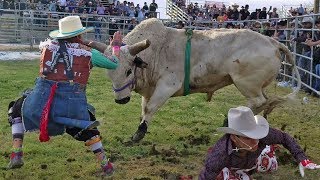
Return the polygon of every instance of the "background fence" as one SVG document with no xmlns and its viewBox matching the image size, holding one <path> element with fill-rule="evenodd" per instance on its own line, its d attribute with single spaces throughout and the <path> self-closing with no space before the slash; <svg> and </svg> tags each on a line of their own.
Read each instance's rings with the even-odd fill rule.
<svg viewBox="0 0 320 180">
<path fill-rule="evenodd" d="M 308 47 L 305 42 L 295 41 L 307 33 L 309 39 L 320 40 L 316 35 L 320 31 L 315 25 L 315 20 L 319 18 L 319 13 L 314 15 L 277 19 L 272 19 L 261 21 L 227 21 L 223 22 L 211 21 L 185 21 L 185 28 L 190 28 L 200 30 L 205 30 L 219 28 L 249 28 L 252 30 L 260 32 L 273 31 L 273 34 L 281 33 L 281 37 L 275 37 L 287 46 L 293 53 L 303 81 L 303 90 L 310 93 L 312 92 L 320 96 L 320 67 L 319 60 L 314 58 L 313 54 L 317 46 Z M 75 14 L 69 13 L 63 13 L 42 11 L 2 10 L 0 18 L 0 43 L 14 43 L 29 44 L 31 47 L 48 38 L 49 32 L 58 28 L 58 20 L 63 17 Z M 82 20 L 83 26 L 94 26 L 97 31 L 84 34 L 86 39 L 95 39 L 99 41 L 108 43 L 109 38 L 115 31 L 119 30 L 126 34 L 137 24 L 130 17 L 122 16 L 95 15 L 90 14 L 78 14 Z M 280 81 L 283 81 L 283 86 L 295 87 L 295 79 L 292 75 L 291 66 L 283 61 L 283 66 L 280 73 L 281 74 Z M 169 20 L 162 20 L 166 26 L 175 27 L 177 22 Z M 303 24 L 306 18 L 311 18 L 311 26 L 307 27 Z"/>
</svg>

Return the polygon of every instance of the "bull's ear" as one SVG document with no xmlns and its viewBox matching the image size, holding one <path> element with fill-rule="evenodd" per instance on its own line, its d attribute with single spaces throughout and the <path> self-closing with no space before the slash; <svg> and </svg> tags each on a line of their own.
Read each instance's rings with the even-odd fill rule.
<svg viewBox="0 0 320 180">
<path fill-rule="evenodd" d="M 149 65 L 147 63 L 143 61 L 140 57 L 136 56 L 133 62 L 137 67 L 141 68 L 145 68 Z"/>
<path fill-rule="evenodd" d="M 146 40 L 136 43 L 132 45 L 128 46 L 129 52 L 132 56 L 134 56 L 138 54 L 140 52 L 149 47 L 151 43 L 150 40 L 146 39 Z"/>
</svg>

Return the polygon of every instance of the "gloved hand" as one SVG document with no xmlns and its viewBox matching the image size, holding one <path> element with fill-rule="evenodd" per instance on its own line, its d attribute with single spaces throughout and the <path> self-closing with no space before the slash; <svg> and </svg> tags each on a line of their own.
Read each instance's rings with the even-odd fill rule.
<svg viewBox="0 0 320 180">
<path fill-rule="evenodd" d="M 304 169 L 320 169 L 320 165 L 318 165 L 314 163 L 308 159 L 304 160 L 299 163 L 299 170 L 302 177 L 304 177 L 305 173 L 304 174 Z"/>
</svg>

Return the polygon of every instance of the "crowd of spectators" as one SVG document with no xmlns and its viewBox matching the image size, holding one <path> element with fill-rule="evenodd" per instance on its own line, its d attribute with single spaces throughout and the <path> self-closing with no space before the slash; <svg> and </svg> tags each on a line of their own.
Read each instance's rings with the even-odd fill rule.
<svg viewBox="0 0 320 180">
<path fill-rule="evenodd" d="M 277 8 L 270 6 L 267 11 L 267 7 L 262 7 L 262 9 L 256 9 L 250 12 L 248 4 L 240 7 L 237 3 L 227 7 L 224 3 L 210 4 L 205 4 L 199 6 L 197 2 L 186 5 L 185 0 L 173 0 L 173 2 L 195 20 L 204 21 L 219 21 L 219 22 L 231 20 L 235 21 L 240 20 L 251 20 L 262 19 L 275 18 L 279 18 L 279 15 L 277 11 Z M 306 8 L 302 4 L 296 8 L 291 7 L 288 11 L 289 15 L 291 16 L 304 15 L 312 12 L 308 12 Z"/>
<path fill-rule="evenodd" d="M 157 13 L 158 5 L 154 0 L 149 4 L 145 1 L 143 5 L 133 3 L 135 2 L 112 0 L 112 3 L 103 4 L 100 0 L 44 0 L 34 1 L 22 0 L 18 3 L 15 3 L 11 0 L 0 0 L 3 1 L 3 9 L 9 8 L 13 9 L 28 10 L 32 9 L 40 11 L 51 12 L 69 13 L 90 14 L 106 15 L 115 16 L 120 16 L 135 17 L 138 21 L 142 21 L 144 19 L 150 17 L 157 17 Z"/>
</svg>

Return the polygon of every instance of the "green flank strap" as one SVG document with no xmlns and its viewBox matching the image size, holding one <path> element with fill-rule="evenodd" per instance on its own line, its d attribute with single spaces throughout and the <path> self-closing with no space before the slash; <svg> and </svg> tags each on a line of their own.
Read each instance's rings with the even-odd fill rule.
<svg viewBox="0 0 320 180">
<path fill-rule="evenodd" d="M 190 94 L 190 85 L 189 87 L 190 81 L 190 62 L 191 46 L 191 39 L 193 34 L 193 30 L 191 29 L 186 29 L 185 33 L 187 37 L 187 40 L 185 52 L 185 64 L 184 68 L 185 70 L 184 87 L 184 96 Z"/>
</svg>

